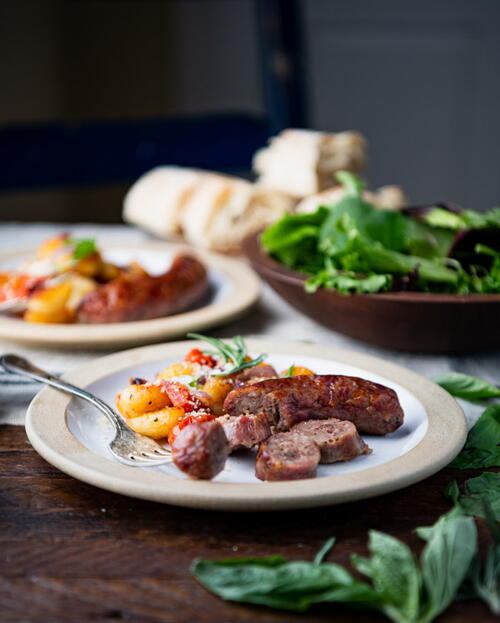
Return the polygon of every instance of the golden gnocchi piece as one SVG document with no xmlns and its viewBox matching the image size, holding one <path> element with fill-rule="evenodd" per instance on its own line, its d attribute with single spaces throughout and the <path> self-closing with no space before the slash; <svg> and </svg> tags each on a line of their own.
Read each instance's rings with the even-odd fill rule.
<svg viewBox="0 0 500 623">
<path fill-rule="evenodd" d="M 141 384 L 139 385 L 131 385 L 121 391 L 116 398 L 116 406 L 119 412 L 126 418 L 135 418 L 151 412 L 157 411 L 167 406 L 171 406 L 171 402 L 166 393 L 161 390 L 157 385 L 147 384 Z"/>
<path fill-rule="evenodd" d="M 55 286 L 36 293 L 28 300 L 27 306 L 27 310 L 24 315 L 24 319 L 30 322 L 49 323 L 64 323 L 71 322 L 74 317 L 73 312 L 66 306 L 72 292 L 72 288 L 70 282 L 64 282 Z"/>
<path fill-rule="evenodd" d="M 223 410 L 223 404 L 227 395 L 233 388 L 233 383 L 225 378 L 212 376 L 208 378 L 207 382 L 203 385 L 203 392 L 208 396 L 210 409 L 217 415 L 221 415 Z"/>
<path fill-rule="evenodd" d="M 157 379 L 171 379 L 176 377 L 185 375 L 190 376 L 194 374 L 194 364 L 187 362 L 180 362 L 178 363 L 174 363 L 168 366 L 162 371 L 157 374 Z"/>
<path fill-rule="evenodd" d="M 184 417 L 185 413 L 183 409 L 178 407 L 167 407 L 162 409 L 127 419 L 127 424 L 136 432 L 154 439 L 166 438 L 180 419 Z"/>
<path fill-rule="evenodd" d="M 280 376 L 289 376 L 310 375 L 315 374 L 313 371 L 308 368 L 301 366 L 296 366 L 294 365 L 291 370 L 290 372 L 290 369 L 283 370 L 280 374 Z"/>
<path fill-rule="evenodd" d="M 40 244 L 37 250 L 37 259 L 45 259 L 49 258 L 65 244 L 66 244 L 67 236 L 65 235 L 58 235 L 47 240 Z"/>
</svg>

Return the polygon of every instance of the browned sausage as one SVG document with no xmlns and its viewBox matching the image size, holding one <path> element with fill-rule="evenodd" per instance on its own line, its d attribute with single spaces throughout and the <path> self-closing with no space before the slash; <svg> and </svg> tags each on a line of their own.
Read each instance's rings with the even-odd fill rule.
<svg viewBox="0 0 500 623">
<path fill-rule="evenodd" d="M 261 413 L 256 415 L 250 414 L 245 414 L 233 417 L 229 416 L 223 416 L 219 418 L 227 438 L 232 449 L 242 448 L 251 448 L 258 443 L 268 438 L 271 434 L 271 428 L 268 420 L 265 414 Z"/>
<path fill-rule="evenodd" d="M 106 323 L 134 321 L 155 318 L 177 313 L 191 306 L 208 292 L 209 287 L 206 269 L 200 261 L 189 255 L 178 255 L 167 272 L 160 276 L 140 275 L 125 275 L 97 288 L 84 297 L 77 311 L 77 321 L 81 323 Z"/>
<path fill-rule="evenodd" d="M 293 427 L 291 432 L 299 433 L 307 437 L 316 443 L 321 453 L 321 458 L 320 463 L 327 464 L 342 461 L 349 461 L 363 454 L 370 454 L 371 450 L 360 437 L 356 428 L 353 423 L 346 420 L 332 419 L 327 420 L 311 420 L 301 422 Z"/>
<path fill-rule="evenodd" d="M 294 425 L 304 420 L 337 418 L 351 421 L 361 433 L 384 435 L 394 431 L 403 424 L 403 413 L 396 393 L 391 389 L 379 384 L 355 377 L 332 375 L 305 375 L 301 376 L 264 380 L 258 383 L 235 389 L 229 393 L 224 402 L 224 411 L 233 416 L 249 413 L 265 413 L 272 424 L 280 430 L 288 430 Z"/>
<path fill-rule="evenodd" d="M 298 433 L 289 432 L 275 434 L 265 441 L 261 443 L 257 454 L 255 474 L 260 480 L 271 481 L 294 480 L 315 477 L 317 466 L 320 460 L 320 452 L 317 446 L 313 441 Z"/>
<path fill-rule="evenodd" d="M 199 479 L 211 479 L 224 469 L 226 459 L 230 451 L 230 446 L 226 437 L 221 423 L 216 420 L 201 422 L 195 422 L 182 429 L 177 435 L 171 446 L 174 464 L 182 471 L 192 478 Z"/>
</svg>

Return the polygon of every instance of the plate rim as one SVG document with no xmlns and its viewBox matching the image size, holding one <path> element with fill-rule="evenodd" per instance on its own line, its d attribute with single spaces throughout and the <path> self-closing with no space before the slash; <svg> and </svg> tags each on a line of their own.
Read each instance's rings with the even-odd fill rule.
<svg viewBox="0 0 500 623">
<path fill-rule="evenodd" d="M 211 510 L 240 511 L 268 511 L 315 507 L 359 500 L 384 494 L 413 484 L 437 472 L 454 458 L 463 446 L 467 433 L 466 419 L 460 405 L 444 390 L 431 381 L 400 365 L 363 353 L 314 344 L 247 337 L 248 348 L 280 354 L 316 356 L 360 367 L 368 372 L 372 371 L 398 383 L 415 396 L 424 406 L 428 419 L 427 431 L 421 441 L 407 453 L 386 463 L 353 473 L 297 481 L 256 483 L 235 483 L 183 480 L 161 473 L 144 471 L 95 454 L 76 439 L 66 426 L 66 410 L 70 397 L 48 386 L 38 393 L 29 406 L 26 419 L 26 432 L 33 447 L 47 461 L 62 471 L 89 484 L 123 495 L 174 505 Z M 199 343 L 192 341 L 177 341 L 171 343 L 151 345 L 127 350 L 95 359 L 63 375 L 65 380 L 86 385 L 128 367 L 179 355 Z"/>
<path fill-rule="evenodd" d="M 194 249 L 185 243 L 152 241 L 133 243 L 108 243 L 104 240 L 103 245 L 108 249 L 125 249 L 144 251 L 162 251 L 169 253 L 187 251 L 200 258 L 208 268 L 222 272 L 230 282 L 231 290 L 223 300 L 211 303 L 199 308 L 160 318 L 131 322 L 88 325 L 82 324 L 42 324 L 25 322 L 19 319 L 0 316 L 0 338 L 13 343 L 52 346 L 60 348 L 106 349 L 113 347 L 138 345 L 182 336 L 191 330 L 201 330 L 234 320 L 242 315 L 256 303 L 261 293 L 261 282 L 253 268 L 242 259 L 224 256 L 201 249 Z M 0 262 L 35 252 L 33 248 L 19 250 L 0 252 Z"/>
</svg>

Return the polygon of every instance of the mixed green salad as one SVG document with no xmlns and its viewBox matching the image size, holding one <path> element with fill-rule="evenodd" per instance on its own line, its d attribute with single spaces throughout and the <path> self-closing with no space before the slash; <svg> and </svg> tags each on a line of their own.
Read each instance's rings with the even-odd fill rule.
<svg viewBox="0 0 500 623">
<path fill-rule="evenodd" d="M 345 294 L 408 290 L 426 292 L 463 294 L 500 292 L 500 208 L 494 208 L 486 212 L 464 210 L 448 204 L 409 207 L 399 211 L 382 210 L 362 198 L 363 183 L 355 174 L 343 171 L 336 174 L 345 191 L 343 199 L 333 205 L 319 207 L 315 212 L 303 214 L 288 214 L 264 231 L 261 237 L 261 243 L 265 251 L 289 268 L 309 276 L 305 288 L 310 293 L 321 287 L 329 288 Z"/>
</svg>

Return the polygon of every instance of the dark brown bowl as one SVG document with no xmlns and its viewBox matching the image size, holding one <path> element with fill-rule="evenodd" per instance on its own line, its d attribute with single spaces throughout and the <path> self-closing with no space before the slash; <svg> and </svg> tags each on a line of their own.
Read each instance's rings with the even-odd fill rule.
<svg viewBox="0 0 500 623">
<path fill-rule="evenodd" d="M 306 276 L 285 267 L 269 256 L 261 247 L 259 241 L 260 234 L 254 234 L 244 241 L 243 248 L 253 267 L 265 281 L 289 303 L 303 313 L 329 328 L 359 340 L 387 348 L 414 352 L 447 353 L 500 348 L 500 294 L 470 295 L 433 294 L 413 292 L 402 292 L 354 295 L 343 295 L 331 290 L 321 289 L 311 295 L 304 291 Z"/>
</svg>

